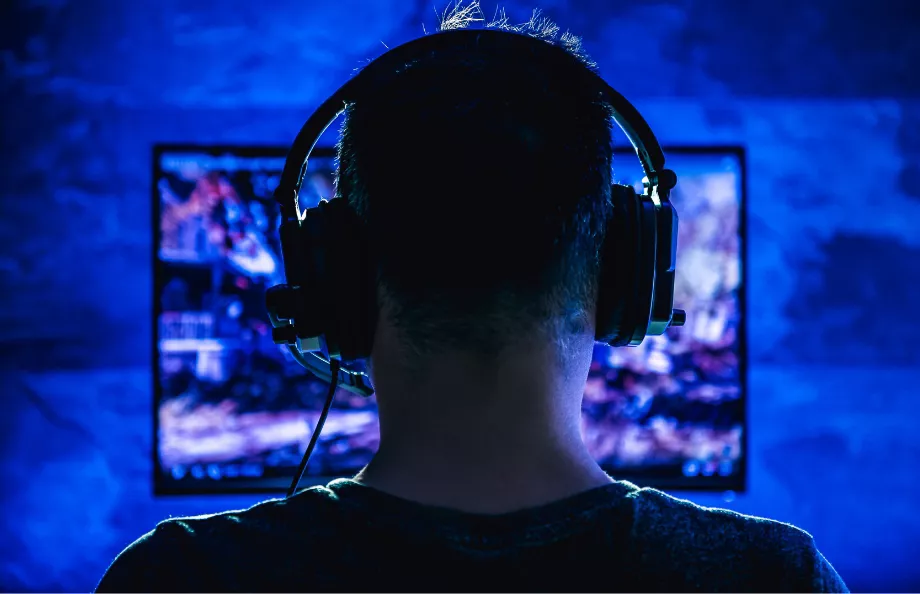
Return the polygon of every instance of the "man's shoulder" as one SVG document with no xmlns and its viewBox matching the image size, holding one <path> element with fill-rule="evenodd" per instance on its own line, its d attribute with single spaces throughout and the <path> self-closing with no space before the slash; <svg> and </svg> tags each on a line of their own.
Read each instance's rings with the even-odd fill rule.
<svg viewBox="0 0 920 594">
<path fill-rule="evenodd" d="M 244 536 L 250 542 L 257 542 L 262 536 L 273 539 L 284 538 L 284 532 L 301 535 L 308 526 L 310 531 L 322 530 L 331 518 L 337 501 L 336 495 L 325 487 L 319 486 L 307 489 L 289 499 L 271 499 L 260 502 L 248 508 L 195 516 L 175 517 L 160 522 L 153 531 L 141 538 L 138 542 L 175 545 L 181 542 L 188 543 L 196 541 L 220 548 L 220 542 Z"/>
<path fill-rule="evenodd" d="M 691 539 L 694 550 L 717 550 L 724 547 L 730 547 L 735 549 L 758 548 L 792 550 L 813 547 L 813 538 L 809 533 L 791 524 L 719 508 L 701 506 L 690 501 L 672 496 L 655 489 L 643 488 L 629 494 L 635 501 L 637 535 L 644 535 L 649 538 L 676 541 Z"/>
<path fill-rule="evenodd" d="M 335 494 L 321 486 L 304 491 L 290 499 L 274 499 L 261 502 L 248 508 L 195 516 L 174 517 L 161 522 L 122 551 L 111 564 L 97 588 L 99 592 L 163 591 L 200 591 L 221 589 L 219 584 L 199 583 L 195 580 L 224 576 L 231 580 L 233 574 L 255 564 L 268 563 L 280 548 L 303 545 L 300 541 L 309 535 L 313 540 L 335 530 L 330 522 L 336 499 Z"/>
<path fill-rule="evenodd" d="M 717 575 L 722 585 L 738 591 L 749 589 L 756 583 L 758 589 L 806 591 L 847 591 L 837 574 L 816 548 L 813 537 L 806 531 L 788 523 L 744 514 L 725 509 L 706 507 L 668 495 L 655 489 L 638 489 L 629 495 L 634 501 L 635 512 L 633 534 L 644 566 L 655 567 L 662 579 L 673 579 L 706 588 Z M 668 577 L 662 575 L 661 568 L 674 574 Z M 724 584 L 724 578 L 733 583 Z"/>
</svg>

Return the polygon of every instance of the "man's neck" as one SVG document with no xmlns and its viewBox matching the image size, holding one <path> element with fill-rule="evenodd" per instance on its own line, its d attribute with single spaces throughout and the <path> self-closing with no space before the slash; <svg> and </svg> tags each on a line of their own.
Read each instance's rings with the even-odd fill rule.
<svg viewBox="0 0 920 594">
<path fill-rule="evenodd" d="M 377 388 L 381 427 L 381 443 L 377 456 L 355 479 L 370 486 L 411 501 L 475 513 L 496 514 L 542 505 L 612 482 L 591 457 L 581 439 L 581 396 L 591 352 L 582 353 L 583 363 L 561 372 L 557 354 L 548 350 L 544 352 L 521 352 L 485 363 L 474 358 L 453 355 L 433 362 L 424 370 L 409 374 L 375 363 L 374 377 Z"/>
<path fill-rule="evenodd" d="M 395 496 L 422 504 L 481 514 L 500 514 L 544 505 L 614 482 L 589 456 L 571 452 L 530 452 L 512 456 L 501 454 L 490 456 L 481 448 L 462 459 L 451 460 L 439 449 L 420 444 L 411 452 L 396 452 L 382 448 L 369 465 L 356 476 L 355 480 Z M 472 431 L 469 440 L 484 445 Z"/>
</svg>

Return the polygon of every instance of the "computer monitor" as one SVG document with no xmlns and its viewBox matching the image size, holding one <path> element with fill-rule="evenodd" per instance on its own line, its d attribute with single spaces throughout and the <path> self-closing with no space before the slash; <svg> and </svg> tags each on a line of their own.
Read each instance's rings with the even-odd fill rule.
<svg viewBox="0 0 920 594">
<path fill-rule="evenodd" d="M 154 147 L 153 214 L 155 230 L 154 430 L 154 484 L 156 494 L 280 492 L 289 486 L 322 408 L 328 385 L 305 372 L 282 347 L 273 344 L 264 304 L 265 289 L 284 280 L 277 230 L 281 216 L 272 196 L 285 160 L 285 148 L 169 145 Z M 744 152 L 740 147 L 667 148 L 668 164 L 680 177 L 672 198 L 681 216 L 675 303 L 687 311 L 687 326 L 669 329 L 663 337 L 650 337 L 638 348 L 595 347 L 583 404 L 583 435 L 590 452 L 612 476 L 646 486 L 671 489 L 744 490 L 746 430 L 743 293 Z M 373 456 L 379 441 L 376 401 L 339 390 L 302 484 L 317 484 L 358 472 Z M 334 150 L 320 149 L 314 152 L 300 198 L 302 205 L 311 206 L 334 195 Z M 617 182 L 637 184 L 642 174 L 634 153 L 617 150 L 614 169 Z"/>
</svg>

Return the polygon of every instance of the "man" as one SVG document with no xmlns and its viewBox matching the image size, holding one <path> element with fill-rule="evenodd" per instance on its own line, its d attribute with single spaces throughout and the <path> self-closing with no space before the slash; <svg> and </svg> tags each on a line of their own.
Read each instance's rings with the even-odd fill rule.
<svg viewBox="0 0 920 594">
<path fill-rule="evenodd" d="M 380 313 L 369 370 L 378 395 L 382 439 L 377 455 L 356 477 L 235 512 L 166 521 L 120 554 L 101 582 L 98 591 L 662 591 L 846 591 L 846 587 L 806 533 L 786 524 L 705 508 L 611 478 L 593 461 L 581 439 L 580 408 L 593 349 L 599 251 L 610 212 L 609 188 L 612 153 L 609 109 L 565 72 L 549 72 L 536 58 L 491 54 L 473 45 L 420 57 L 381 82 L 371 103 L 350 105 L 342 132 L 338 188 L 366 223 L 379 265 Z M 536 18 L 520 31 L 555 40 L 555 27 Z M 577 41 L 566 34 L 557 41 L 579 56 Z M 463 11 L 445 20 L 452 27 L 469 20 Z"/>
</svg>

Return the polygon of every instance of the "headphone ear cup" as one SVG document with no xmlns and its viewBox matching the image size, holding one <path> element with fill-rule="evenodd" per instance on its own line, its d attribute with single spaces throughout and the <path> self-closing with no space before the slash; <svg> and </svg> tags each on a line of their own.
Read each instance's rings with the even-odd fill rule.
<svg viewBox="0 0 920 594">
<path fill-rule="evenodd" d="M 326 331 L 326 341 L 330 348 L 335 347 L 344 363 L 370 357 L 377 318 L 376 281 L 376 271 L 370 252 L 367 235 L 356 212 L 349 206 L 344 198 L 335 198 L 320 205 L 326 222 L 322 239 L 326 243 L 323 282 L 311 290 L 324 292 L 328 297 L 326 311 L 315 312 L 327 318 Z"/>
<path fill-rule="evenodd" d="M 637 194 L 631 187 L 615 184 L 611 188 L 611 199 L 614 206 L 601 253 L 601 270 L 596 322 L 596 341 L 617 347 L 638 344 L 646 336 L 651 312 L 655 275 L 657 225 L 654 203 L 647 197 Z"/>
</svg>

